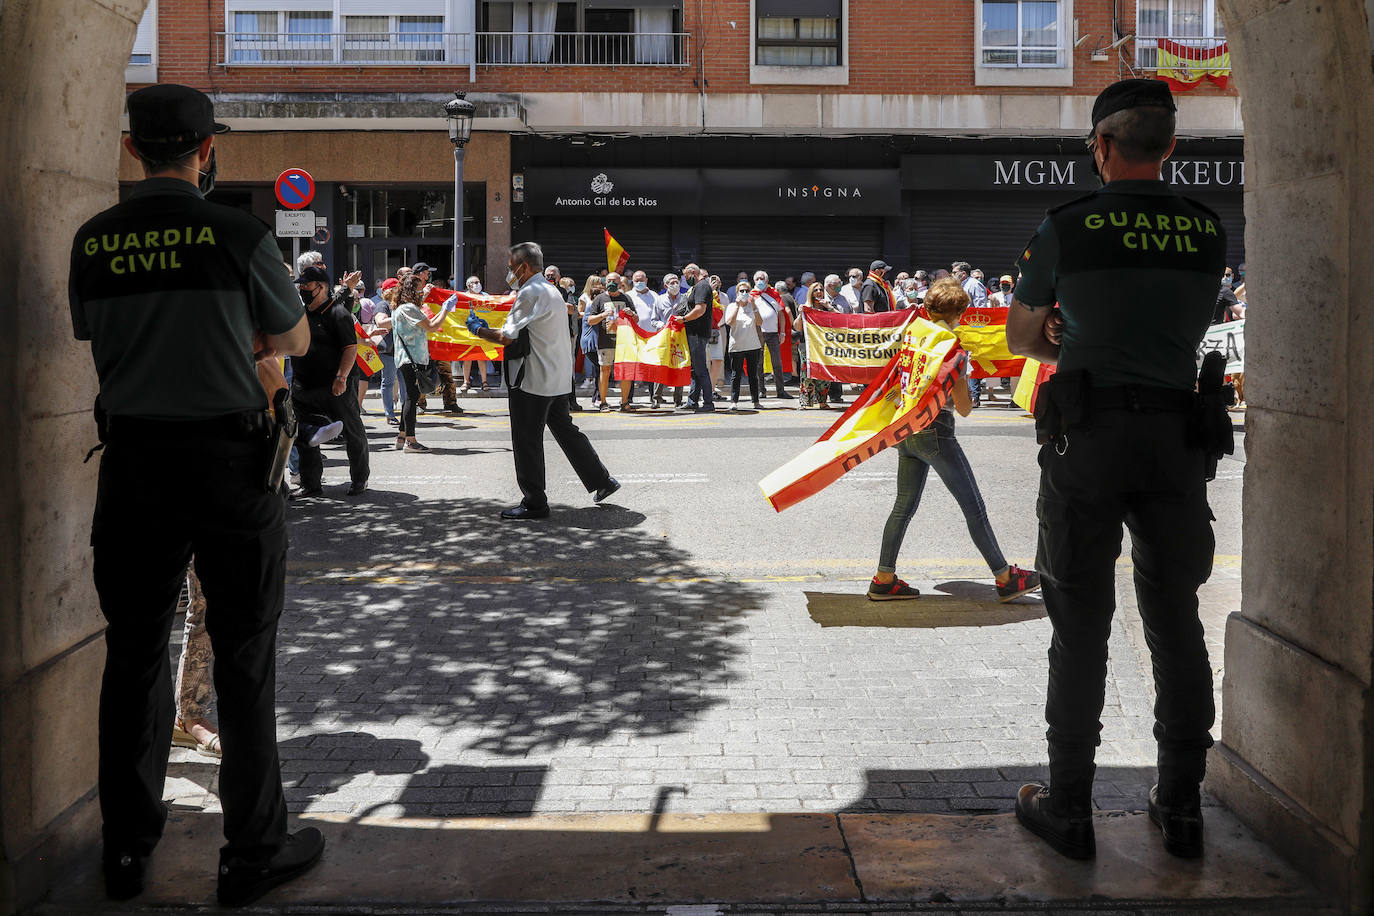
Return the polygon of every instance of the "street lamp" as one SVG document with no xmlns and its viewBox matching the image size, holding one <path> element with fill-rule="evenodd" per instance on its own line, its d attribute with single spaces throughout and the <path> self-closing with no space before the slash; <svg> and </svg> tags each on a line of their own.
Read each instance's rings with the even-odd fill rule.
<svg viewBox="0 0 1374 916">
<path fill-rule="evenodd" d="M 455 91 L 455 98 L 447 102 L 444 107 L 450 141 L 454 144 L 455 175 L 454 180 L 454 232 L 452 262 L 453 286 L 461 290 L 464 279 L 463 198 L 463 186 L 462 181 L 465 147 L 470 138 L 476 107 L 465 98 L 466 93 Z"/>
</svg>

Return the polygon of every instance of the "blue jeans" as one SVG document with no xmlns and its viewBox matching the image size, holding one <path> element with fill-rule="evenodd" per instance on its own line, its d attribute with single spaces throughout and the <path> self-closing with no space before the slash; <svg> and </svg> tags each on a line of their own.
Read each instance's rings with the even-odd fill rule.
<svg viewBox="0 0 1374 916">
<path fill-rule="evenodd" d="M 961 508 L 974 543 L 991 570 L 997 575 L 1008 567 L 991 528 L 986 509 L 971 468 L 954 434 L 953 414 L 947 410 L 941 412 L 930 426 L 898 444 L 898 478 L 896 499 L 884 529 L 878 567 L 879 572 L 894 573 L 896 560 L 909 523 L 916 513 L 929 471 L 933 467 Z"/>
<path fill-rule="evenodd" d="M 381 399 L 386 419 L 393 419 L 395 415 L 395 388 L 397 380 L 397 373 L 394 358 L 394 353 L 379 353 L 378 356 L 382 363 L 381 378 Z M 402 398 L 404 398 L 404 390 L 402 390 Z"/>
</svg>

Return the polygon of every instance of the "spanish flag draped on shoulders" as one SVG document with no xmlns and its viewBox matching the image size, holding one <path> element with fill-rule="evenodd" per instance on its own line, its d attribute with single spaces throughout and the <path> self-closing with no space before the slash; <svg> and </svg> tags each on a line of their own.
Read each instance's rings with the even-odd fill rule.
<svg viewBox="0 0 1374 916">
<path fill-rule="evenodd" d="M 891 286 L 878 271 L 879 269 L 886 270 L 886 266 L 879 268 L 875 266 L 870 269 L 866 280 L 876 285 L 886 295 L 886 306 L 880 308 L 878 303 L 875 299 L 874 312 L 898 310 L 898 306 Z M 863 297 L 861 292 L 860 299 L 860 307 L 862 308 Z M 875 261 L 875 265 L 884 263 Z"/>
<path fill-rule="evenodd" d="M 761 321 L 760 334 L 778 332 L 781 352 L 781 373 L 793 373 L 792 346 L 792 320 L 790 312 L 783 302 L 781 294 L 773 287 L 769 286 L 763 290 L 751 289 L 749 295 L 755 306 L 759 311 Z M 771 358 L 765 346 L 765 369 L 771 370 Z M 776 315 L 776 324 L 773 331 L 769 331 L 768 327 L 773 324 L 769 310 Z"/>
</svg>

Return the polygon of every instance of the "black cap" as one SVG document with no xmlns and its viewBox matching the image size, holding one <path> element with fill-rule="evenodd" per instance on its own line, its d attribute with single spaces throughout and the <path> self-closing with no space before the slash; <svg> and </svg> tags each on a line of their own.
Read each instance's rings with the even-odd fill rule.
<svg viewBox="0 0 1374 916">
<path fill-rule="evenodd" d="M 136 147 L 142 152 L 173 155 L 188 152 L 211 135 L 227 132 L 230 128 L 214 120 L 213 102 L 204 93 L 187 86 L 175 84 L 158 84 L 134 91 L 127 98 L 130 135 Z"/>
<path fill-rule="evenodd" d="M 890 269 L 888 265 L 882 260 L 874 260 L 870 265 L 869 271 L 886 270 Z"/>
<path fill-rule="evenodd" d="M 431 266 L 424 262 L 418 262 L 412 266 L 412 272 L 417 273 L 424 271 L 432 271 Z"/>
<path fill-rule="evenodd" d="M 321 266 L 313 265 L 302 270 L 300 274 L 293 282 L 297 285 L 313 282 L 322 282 L 326 284 L 330 284 L 330 276 Z"/>
<path fill-rule="evenodd" d="M 1163 81 L 1137 78 L 1121 80 L 1110 85 L 1097 96 L 1092 111 L 1092 125 L 1094 129 L 1106 117 L 1123 110 L 1142 107 L 1156 107 L 1178 111 L 1168 84 Z"/>
</svg>

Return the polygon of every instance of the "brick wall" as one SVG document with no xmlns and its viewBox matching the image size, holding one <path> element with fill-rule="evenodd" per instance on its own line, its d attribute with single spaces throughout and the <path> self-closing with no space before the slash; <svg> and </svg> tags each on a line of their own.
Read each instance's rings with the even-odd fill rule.
<svg viewBox="0 0 1374 916">
<path fill-rule="evenodd" d="M 468 83 L 469 68 L 341 67 L 218 67 L 215 33 L 225 30 L 224 0 L 164 0 L 160 7 L 158 75 L 163 82 L 180 82 L 208 91 L 445 92 L 456 88 L 476 92 L 597 92 L 696 93 L 703 74 L 708 93 L 850 93 L 910 95 L 986 94 L 1093 95 L 1111 81 L 1130 74 L 1111 51 L 1108 63 L 1091 63 L 1090 49 L 1111 40 L 1113 0 L 1076 0 L 1073 12 L 1081 35 L 1094 36 L 1074 54 L 1073 88 L 975 87 L 973 0 L 852 0 L 848 41 L 849 85 L 842 87 L 756 85 L 749 83 L 749 0 L 684 0 L 684 28 L 691 33 L 691 66 L 680 68 L 618 67 L 478 67 L 476 84 Z M 1122 31 L 1135 31 L 1135 0 L 1121 0 Z M 1196 95 L 1235 95 L 1206 83 L 1189 93 Z M 1131 43 L 1122 49 L 1129 63 Z"/>
</svg>

